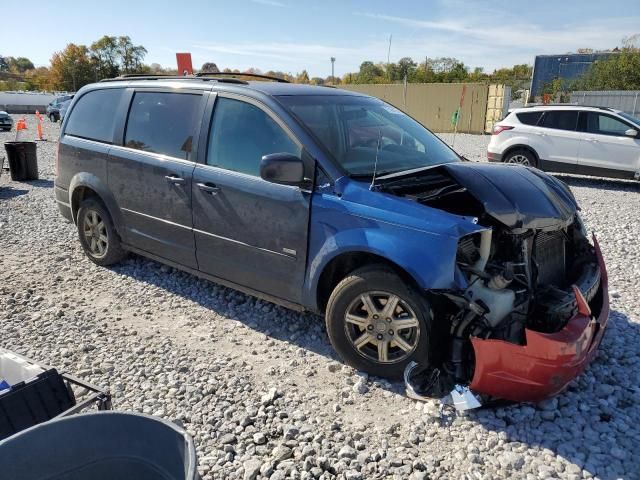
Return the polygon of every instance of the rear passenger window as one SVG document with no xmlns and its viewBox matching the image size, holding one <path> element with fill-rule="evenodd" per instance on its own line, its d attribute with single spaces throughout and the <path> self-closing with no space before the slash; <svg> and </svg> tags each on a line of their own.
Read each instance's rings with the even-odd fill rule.
<svg viewBox="0 0 640 480">
<path fill-rule="evenodd" d="M 573 131 L 576 130 L 578 114 L 578 111 L 562 110 L 550 111 L 545 112 L 542 122 L 539 126 L 548 128 Z"/>
<path fill-rule="evenodd" d="M 543 111 L 536 111 L 532 112 L 525 112 L 517 113 L 516 115 L 518 119 L 522 124 L 529 125 L 536 125 L 542 115 Z"/>
<path fill-rule="evenodd" d="M 91 91 L 79 98 L 72 110 L 65 129 L 65 134 L 106 143 L 112 143 L 114 134 L 114 129 L 117 109 L 123 93 L 123 89 L 105 89 Z"/>
<path fill-rule="evenodd" d="M 191 94 L 160 92 L 136 92 L 133 99 L 128 118 L 125 136 L 125 146 L 131 148 L 169 156 L 185 160 L 192 160 L 193 143 L 201 105 L 201 95 Z"/>
<path fill-rule="evenodd" d="M 208 152 L 206 164 L 256 176 L 260 176 L 259 167 L 262 156 L 274 153 L 289 153 L 301 156 L 301 149 L 275 121 L 263 110 L 251 104 L 242 101 L 221 97 L 217 97 L 209 140 Z"/>
</svg>

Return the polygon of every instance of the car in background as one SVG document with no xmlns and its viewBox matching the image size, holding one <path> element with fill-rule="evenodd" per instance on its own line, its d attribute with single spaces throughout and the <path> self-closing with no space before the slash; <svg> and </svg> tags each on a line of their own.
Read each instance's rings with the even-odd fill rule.
<svg viewBox="0 0 640 480">
<path fill-rule="evenodd" d="M 60 96 L 55 99 L 47 106 L 46 110 L 46 114 L 52 122 L 56 122 L 61 119 L 60 114 L 60 108 L 67 102 L 73 99 L 74 95 L 69 94 Z"/>
<path fill-rule="evenodd" d="M 0 130 L 6 131 L 10 131 L 12 129 L 13 125 L 13 120 L 11 116 L 5 111 L 0 111 Z"/>
<path fill-rule="evenodd" d="M 72 99 L 69 99 L 61 104 L 59 108 L 59 119 L 61 123 L 64 119 L 66 114 L 69 106 L 70 106 L 71 102 Z"/>
<path fill-rule="evenodd" d="M 488 149 L 488 161 L 495 162 L 512 163 L 536 167 L 545 171 L 629 179 L 640 179 L 640 120 L 622 111 L 604 107 L 568 106 L 535 106 L 515 109 L 494 126 Z"/>
</svg>

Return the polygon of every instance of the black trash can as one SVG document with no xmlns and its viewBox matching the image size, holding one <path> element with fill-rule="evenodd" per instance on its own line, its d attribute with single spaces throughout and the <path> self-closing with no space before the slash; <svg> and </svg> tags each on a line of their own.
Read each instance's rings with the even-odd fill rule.
<svg viewBox="0 0 640 480">
<path fill-rule="evenodd" d="M 23 431 L 0 442 L 0 478 L 15 480 L 107 480 L 125 479 L 146 480 L 199 480 L 194 442 L 185 431 L 174 424 L 158 418 L 140 414 L 120 412 L 100 412 L 72 416 L 52 420 Z"/>
<path fill-rule="evenodd" d="M 5 143 L 5 149 L 7 153 L 11 177 L 12 181 L 19 181 L 38 180 L 37 154 L 35 142 L 14 141 Z"/>
</svg>

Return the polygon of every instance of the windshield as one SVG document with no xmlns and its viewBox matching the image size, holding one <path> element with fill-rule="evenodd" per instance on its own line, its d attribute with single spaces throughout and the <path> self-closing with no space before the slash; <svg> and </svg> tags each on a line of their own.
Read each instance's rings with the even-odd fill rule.
<svg viewBox="0 0 640 480">
<path fill-rule="evenodd" d="M 279 98 L 315 136 L 349 174 L 353 176 L 371 177 L 376 167 L 376 176 L 423 167 L 458 161 L 459 157 L 444 143 L 420 124 L 397 109 L 375 98 L 341 95 L 320 95 L 316 96 L 283 96 Z"/>
<path fill-rule="evenodd" d="M 639 119 L 624 112 L 619 112 L 619 115 L 624 118 L 638 126 L 640 126 L 640 119 Z"/>
</svg>

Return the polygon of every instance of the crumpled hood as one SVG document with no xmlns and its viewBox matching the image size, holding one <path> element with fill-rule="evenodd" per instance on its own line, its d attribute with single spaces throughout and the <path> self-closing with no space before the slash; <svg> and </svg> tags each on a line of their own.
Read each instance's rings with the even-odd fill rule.
<svg viewBox="0 0 640 480">
<path fill-rule="evenodd" d="M 553 177 L 537 169 L 520 166 L 470 162 L 457 162 L 442 165 L 437 168 L 446 172 L 482 204 L 487 214 L 506 226 L 512 228 L 540 229 L 564 226 L 572 220 L 578 208 L 577 202 L 567 186 Z"/>
</svg>

